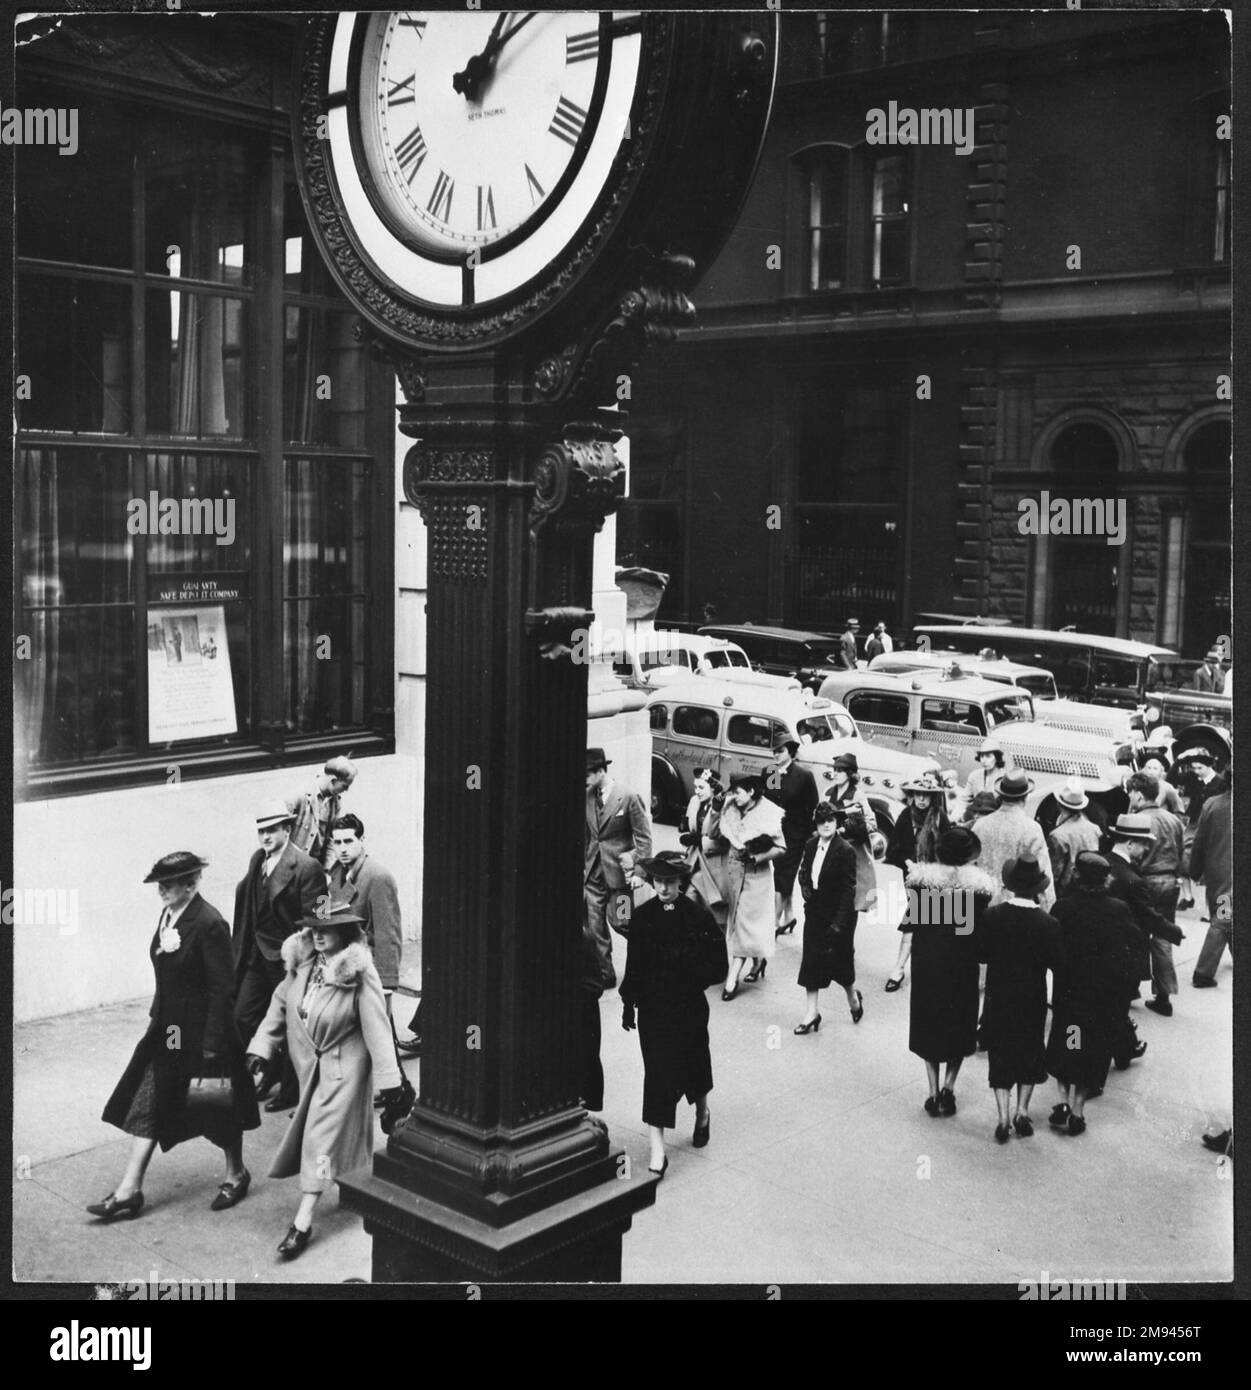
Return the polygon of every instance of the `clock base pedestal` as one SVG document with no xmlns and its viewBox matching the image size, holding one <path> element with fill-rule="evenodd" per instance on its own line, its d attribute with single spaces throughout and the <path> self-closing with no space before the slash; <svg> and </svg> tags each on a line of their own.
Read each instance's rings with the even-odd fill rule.
<svg viewBox="0 0 1251 1390">
<path fill-rule="evenodd" d="M 653 1204 L 658 1180 L 648 1172 L 629 1178 L 615 1178 L 498 1228 L 415 1193 L 366 1169 L 345 1176 L 340 1182 L 342 1204 L 363 1216 L 366 1231 L 373 1239 L 372 1281 L 378 1283 L 621 1282 L 621 1243 L 636 1213 Z"/>
</svg>

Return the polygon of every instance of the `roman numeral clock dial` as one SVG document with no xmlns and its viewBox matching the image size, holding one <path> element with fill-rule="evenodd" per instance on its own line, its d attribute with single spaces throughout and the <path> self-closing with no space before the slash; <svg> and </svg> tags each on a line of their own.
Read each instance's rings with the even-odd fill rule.
<svg viewBox="0 0 1251 1390">
<path fill-rule="evenodd" d="M 472 310 L 513 295 L 553 265 L 589 217 L 629 136 L 629 119 L 639 81 L 643 20 L 638 12 L 467 11 L 344 14 L 333 29 L 325 97 L 330 162 L 355 241 L 375 270 L 408 299 L 437 309 Z"/>
</svg>

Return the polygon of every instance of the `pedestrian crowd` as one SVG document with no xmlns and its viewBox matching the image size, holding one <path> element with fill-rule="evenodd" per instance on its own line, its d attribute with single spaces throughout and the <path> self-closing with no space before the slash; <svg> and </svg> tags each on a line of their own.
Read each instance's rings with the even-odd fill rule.
<svg viewBox="0 0 1251 1390">
<path fill-rule="evenodd" d="M 1112 1067 L 1127 1069 L 1147 1051 L 1132 1017 L 1135 1001 L 1163 1017 L 1171 1017 L 1179 987 L 1172 949 L 1184 940 L 1176 918 L 1198 882 L 1205 888 L 1207 933 L 1193 970 L 1193 988 L 1214 988 L 1226 947 L 1232 952 L 1232 767 L 1219 774 L 1209 749 L 1143 747 L 1124 788 L 1124 812 L 1105 817 L 1075 778 L 1054 792 L 1055 822 L 1049 832 L 1028 810 L 1035 783 L 988 739 L 962 798 L 932 771 L 903 784 L 904 803 L 887 837 L 861 788 L 855 754 L 838 756 L 826 796 L 784 738 L 767 773 L 734 775 L 725 787 L 711 768 L 699 770 L 679 826 L 681 851 L 653 855 L 649 820 L 641 797 L 611 780 L 602 748 L 587 756 L 586 921 L 597 994 L 612 987 L 611 930 L 627 940 L 627 965 L 621 988 L 625 1028 L 640 1030 L 651 1171 L 661 1178 L 668 1166 L 664 1140 L 683 1096 L 696 1107 L 694 1145 L 709 1143 L 712 1073 L 705 990 L 721 978 L 723 1003 L 764 979 L 778 938 L 796 930 L 795 891 L 803 902 L 803 939 L 798 981 L 807 1005 L 793 1033 L 814 1034 L 822 1027 L 821 990 L 841 986 L 853 1025 L 865 1016 L 853 952 L 857 922 L 878 903 L 875 857 L 900 870 L 906 890 L 898 953 L 884 990 L 899 992 L 911 968 L 909 1049 L 923 1061 L 929 1089 L 923 1108 L 933 1118 L 957 1113 L 956 1082 L 965 1058 L 984 1049 L 997 1113 L 995 1141 L 1034 1135 L 1030 1106 L 1035 1086 L 1054 1079 L 1058 1094 L 1047 1123 L 1071 1137 L 1086 1132 L 1086 1103 L 1102 1093 Z M 584 1030 L 590 1108 L 602 1107 L 597 1003 L 593 1030 Z M 1205 1134 L 1207 1147 L 1232 1153 L 1232 1133 Z M 632 913 L 634 891 L 648 882 L 657 894 Z"/>
<path fill-rule="evenodd" d="M 365 849 L 366 824 L 340 804 L 356 778 L 356 767 L 347 756 L 329 759 L 314 787 L 289 801 L 266 802 L 254 816 L 258 846 L 237 886 L 232 926 L 198 892 L 206 860 L 186 849 L 164 855 L 143 880 L 155 884 L 162 906 L 149 951 L 156 981 L 149 1025 L 104 1109 L 103 1118 L 133 1137 L 123 1176 L 106 1198 L 86 1209 L 103 1222 L 139 1215 L 144 1208 L 143 1182 L 153 1153 L 202 1136 L 225 1153 L 225 1174 L 210 1207 L 225 1212 L 245 1199 L 253 1179 L 243 1160 L 243 1134 L 260 1126 L 258 1102 L 273 1090 L 263 1109 L 291 1116 L 269 1173 L 272 1178 L 299 1177 L 300 1201 L 277 1253 L 294 1259 L 309 1245 L 317 1202 L 339 1175 L 372 1159 L 376 1109 L 387 1134 L 410 1112 L 416 1096 L 402 1069 L 401 1052 L 419 1049 L 419 1019 L 410 1024 L 416 1040 L 401 1045 L 391 1016 L 403 941 L 396 879 Z"/>
</svg>

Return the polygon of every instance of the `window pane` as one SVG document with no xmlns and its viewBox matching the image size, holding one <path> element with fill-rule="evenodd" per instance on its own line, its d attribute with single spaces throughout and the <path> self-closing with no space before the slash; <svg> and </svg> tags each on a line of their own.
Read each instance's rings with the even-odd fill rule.
<svg viewBox="0 0 1251 1390">
<path fill-rule="evenodd" d="M 817 150 L 809 159 L 807 178 L 808 289 L 842 288 L 846 258 L 845 224 L 847 189 L 847 151 L 840 149 Z"/>
<path fill-rule="evenodd" d="M 284 515 L 284 656 L 286 672 L 287 727 L 295 733 L 309 733 L 362 725 L 365 721 L 368 633 L 365 618 L 368 541 L 370 536 L 369 465 L 364 461 L 349 462 L 288 458 L 285 462 Z"/>
<path fill-rule="evenodd" d="M 147 456 L 143 498 L 147 526 L 159 525 L 161 503 L 171 500 L 178 502 L 176 524 L 172 513 L 166 524 L 178 530 L 166 535 L 150 529 L 146 546 L 149 575 L 198 571 L 246 571 L 251 564 L 249 487 L 252 460 L 236 456 L 155 453 Z M 156 494 L 158 517 L 150 517 L 152 493 Z"/>
<path fill-rule="evenodd" d="M 256 187 L 246 146 L 204 134 L 194 117 L 165 111 L 159 124 L 155 122 L 143 146 L 146 200 L 144 265 L 149 274 L 177 275 L 232 284 L 249 283 L 252 277 L 251 212 Z"/>
<path fill-rule="evenodd" d="M 771 750 L 776 730 L 780 728 L 764 717 L 742 715 L 737 715 L 730 718 L 727 728 L 727 740 L 737 745 L 760 749 Z"/>
<path fill-rule="evenodd" d="M 77 111 L 77 151 L 71 156 L 61 154 L 57 144 L 20 145 L 15 152 L 17 242 L 19 255 L 69 262 L 129 269 L 133 266 L 132 233 L 134 134 L 128 122 L 111 114 L 106 106 L 86 103 L 81 88 L 70 99 L 63 93 L 46 91 L 36 83 L 22 83 L 20 106 L 26 109 Z M 67 116 L 58 132 L 72 135 Z"/>
<path fill-rule="evenodd" d="M 20 277 L 18 304 L 18 371 L 30 377 L 30 398 L 18 402 L 21 428 L 87 432 L 124 433 L 131 429 L 130 290 L 123 286 L 30 275 Z"/>
<path fill-rule="evenodd" d="M 286 186 L 284 217 L 284 287 L 287 292 L 295 293 L 338 296 L 338 292 L 309 233 L 308 225 L 299 191 L 294 183 Z"/>
<path fill-rule="evenodd" d="M 875 723 L 907 728 L 909 720 L 909 701 L 905 698 L 869 693 L 852 695 L 845 703 L 849 712 L 858 722 Z"/>
<path fill-rule="evenodd" d="M 148 360 L 146 379 L 148 431 L 171 435 L 245 437 L 250 433 L 247 406 L 249 374 L 248 330 L 249 303 L 240 299 L 160 289 L 147 294 L 146 336 Z"/>
<path fill-rule="evenodd" d="M 284 316 L 284 436 L 285 440 L 361 449 L 365 442 L 365 373 L 368 359 L 364 346 L 352 336 L 356 315 L 288 306 Z"/>
<path fill-rule="evenodd" d="M 129 603 L 132 598 L 133 539 L 128 531 L 128 503 L 134 494 L 129 454 L 122 452 L 95 452 L 90 450 L 23 448 L 19 457 L 20 528 L 19 533 L 22 597 L 25 608 L 90 603 Z"/>
<path fill-rule="evenodd" d="M 677 735 L 697 738 L 707 741 L 715 741 L 718 735 L 720 721 L 718 713 L 714 710 L 700 707 L 680 706 L 673 711 L 673 732 Z"/>
</svg>

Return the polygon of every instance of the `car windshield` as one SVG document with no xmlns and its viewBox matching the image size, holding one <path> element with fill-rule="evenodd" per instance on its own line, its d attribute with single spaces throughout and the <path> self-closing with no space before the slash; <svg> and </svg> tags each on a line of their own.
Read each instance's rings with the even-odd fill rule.
<svg viewBox="0 0 1251 1390">
<path fill-rule="evenodd" d="M 1022 693 L 1018 695 L 994 699 L 987 702 L 985 708 L 989 727 L 994 728 L 1010 722 L 1031 721 L 1035 718 L 1031 698 L 1028 694 Z"/>
<path fill-rule="evenodd" d="M 1054 679 L 1050 674 L 1041 672 L 1036 674 L 1018 675 L 1015 679 L 1014 683 L 1030 692 L 1033 697 L 1046 700 L 1058 699 L 1058 695 Z"/>
<path fill-rule="evenodd" d="M 856 727 L 850 716 L 842 713 L 836 713 L 831 715 L 812 716 L 799 721 L 797 727 L 799 739 L 802 743 L 816 743 L 856 736 Z"/>
<path fill-rule="evenodd" d="M 741 669 L 750 669 L 750 664 L 745 653 L 741 651 L 732 649 L 712 649 L 705 654 L 704 659 L 708 667 L 715 669 L 723 669 L 727 667 L 733 667 Z"/>
</svg>

